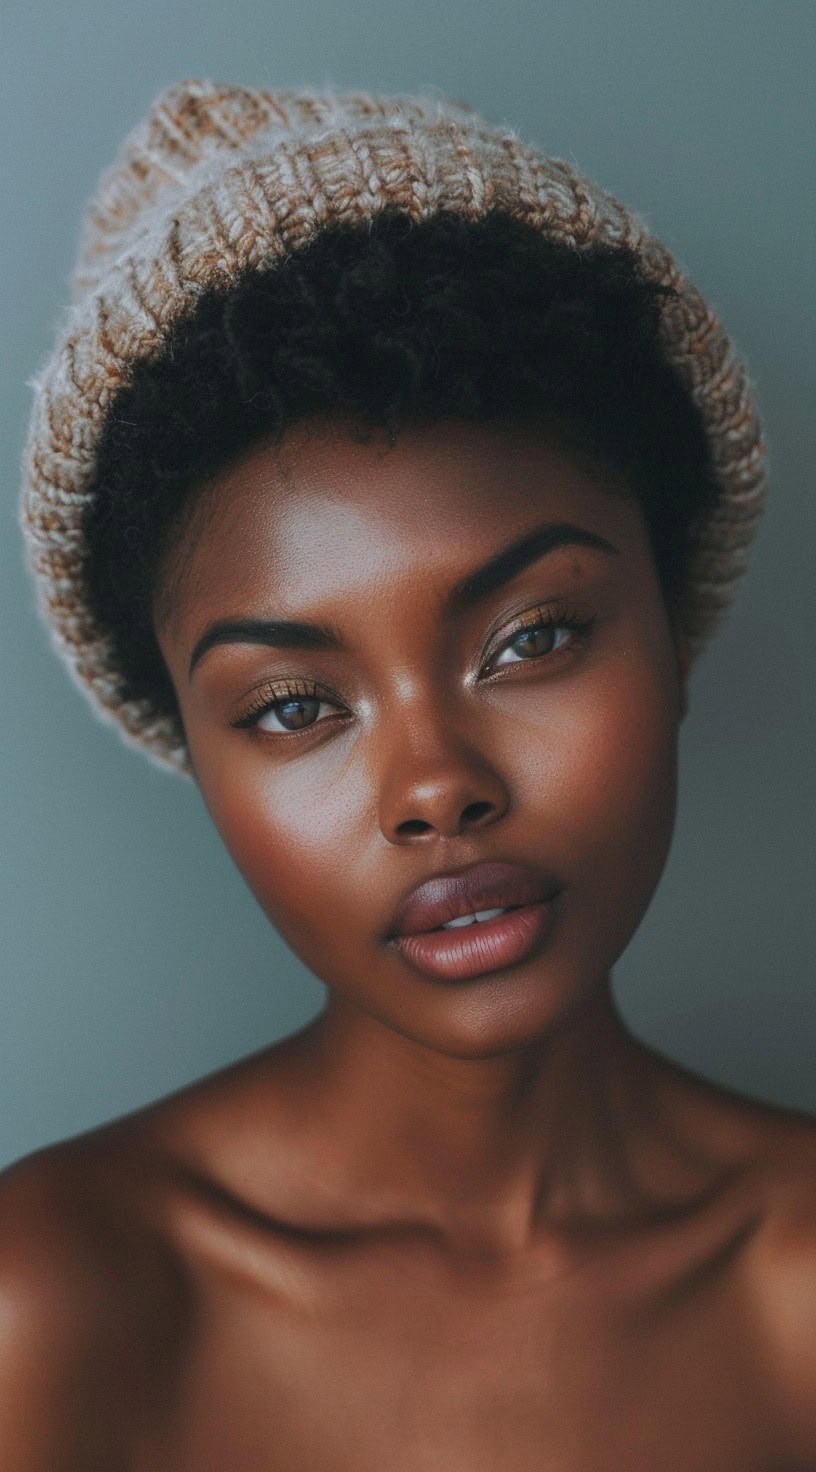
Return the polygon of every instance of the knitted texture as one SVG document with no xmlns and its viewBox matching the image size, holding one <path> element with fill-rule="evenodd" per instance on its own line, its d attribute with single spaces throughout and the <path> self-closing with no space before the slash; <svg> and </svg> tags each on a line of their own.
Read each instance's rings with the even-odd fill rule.
<svg viewBox="0 0 816 1472">
<path fill-rule="evenodd" d="M 440 96 L 384 96 L 336 91 L 256 90 L 191 78 L 165 88 L 124 141 L 115 162 L 104 171 L 85 215 L 71 287 L 72 298 L 50 354 L 28 384 L 34 395 L 22 469 L 21 521 L 40 606 L 61 656 L 99 714 L 117 724 L 124 738 L 166 766 L 188 772 L 189 760 L 172 723 L 144 701 L 128 701 L 106 631 L 95 624 L 85 598 L 82 518 L 105 414 L 134 362 L 159 353 L 165 336 L 208 287 L 225 286 L 246 268 L 265 268 L 308 241 L 326 222 L 362 222 L 387 205 L 397 205 L 417 221 L 443 207 L 475 219 L 497 207 L 580 249 L 599 241 L 636 250 L 646 277 L 676 290 L 662 305 L 661 334 L 666 353 L 701 413 L 721 495 L 697 534 L 681 622 L 696 657 L 727 613 L 746 563 L 766 494 L 764 447 L 746 373 L 720 323 L 661 242 L 620 202 L 561 161 L 544 157 L 509 128 L 492 126 L 466 105 Z"/>
</svg>

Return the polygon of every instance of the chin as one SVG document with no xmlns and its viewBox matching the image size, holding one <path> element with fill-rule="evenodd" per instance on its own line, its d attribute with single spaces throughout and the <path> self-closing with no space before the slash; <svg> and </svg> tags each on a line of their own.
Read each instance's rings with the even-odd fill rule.
<svg viewBox="0 0 816 1472">
<path fill-rule="evenodd" d="M 410 1005 L 400 1009 L 400 1015 L 377 1010 L 379 1020 L 403 1036 L 446 1057 L 474 1060 L 486 1059 L 542 1045 L 565 1023 L 575 1008 L 603 989 L 602 980 L 582 982 L 540 962 L 494 972 L 465 983 L 429 983 L 424 977 L 419 983 L 423 995 L 413 995 Z"/>
</svg>

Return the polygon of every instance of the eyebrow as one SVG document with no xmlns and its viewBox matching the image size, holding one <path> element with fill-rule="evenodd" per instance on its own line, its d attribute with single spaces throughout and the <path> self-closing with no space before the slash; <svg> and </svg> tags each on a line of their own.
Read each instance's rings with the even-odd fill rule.
<svg viewBox="0 0 816 1472">
<path fill-rule="evenodd" d="M 447 600 L 449 610 L 462 612 L 472 608 L 510 581 L 535 561 L 559 548 L 569 545 L 580 545 L 609 554 L 617 554 L 620 550 L 602 536 L 570 522 L 544 523 L 516 539 L 454 585 Z M 195 644 L 189 661 L 188 678 L 205 654 L 216 645 L 253 644 L 279 648 L 316 651 L 338 651 L 344 646 L 339 632 L 329 625 L 303 621 L 234 618 L 218 620 L 209 626 Z"/>
</svg>

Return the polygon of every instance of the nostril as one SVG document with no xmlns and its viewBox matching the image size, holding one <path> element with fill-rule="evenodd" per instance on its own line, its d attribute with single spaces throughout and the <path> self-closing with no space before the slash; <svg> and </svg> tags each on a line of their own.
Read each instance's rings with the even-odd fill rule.
<svg viewBox="0 0 816 1472">
<path fill-rule="evenodd" d="M 491 810 L 491 804 L 485 801 L 470 803 L 463 811 L 462 816 L 463 821 L 468 822 L 476 822 L 487 813 Z"/>
<path fill-rule="evenodd" d="M 460 831 L 464 827 L 472 826 L 488 815 L 496 811 L 494 804 L 488 801 L 479 801 L 468 804 L 462 811 L 456 831 Z M 406 819 L 397 826 L 396 833 L 401 837 L 423 835 L 432 831 L 436 827 L 440 832 L 448 830 L 440 825 L 421 819 Z"/>
</svg>

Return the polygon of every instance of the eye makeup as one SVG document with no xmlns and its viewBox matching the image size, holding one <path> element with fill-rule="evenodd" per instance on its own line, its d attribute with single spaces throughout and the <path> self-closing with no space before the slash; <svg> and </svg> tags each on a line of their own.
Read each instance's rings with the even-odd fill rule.
<svg viewBox="0 0 816 1472">
<path fill-rule="evenodd" d="M 495 677 L 497 672 L 510 666 L 559 658 L 588 643 L 596 619 L 595 615 L 588 615 L 564 604 L 550 604 L 537 607 L 516 620 L 502 635 L 485 658 L 481 666 L 484 677 Z M 281 720 L 275 709 L 292 707 L 295 726 L 279 731 L 262 728 L 263 736 L 295 736 L 322 723 L 319 718 L 321 704 L 347 711 L 347 707 L 338 694 L 326 686 L 311 681 L 288 677 L 281 680 L 269 680 L 253 691 L 248 704 L 238 717 L 229 723 L 236 729 L 251 729 L 259 726 L 260 721 L 270 714 Z M 518 659 L 500 663 L 501 657 L 524 639 L 528 645 Z M 559 644 L 556 639 L 559 633 L 568 636 Z"/>
</svg>

